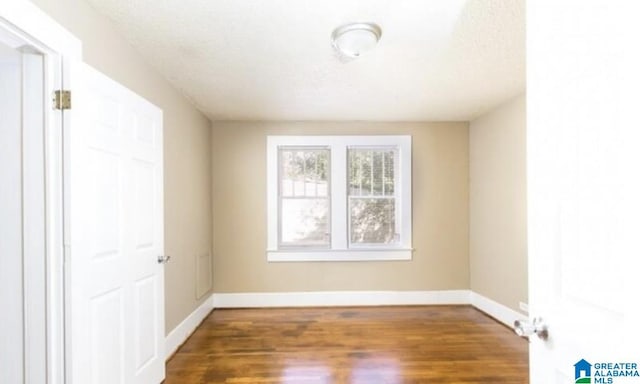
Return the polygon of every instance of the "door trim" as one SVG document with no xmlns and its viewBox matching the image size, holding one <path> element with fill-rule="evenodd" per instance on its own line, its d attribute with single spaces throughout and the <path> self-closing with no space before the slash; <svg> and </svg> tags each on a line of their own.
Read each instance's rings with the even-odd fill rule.
<svg viewBox="0 0 640 384">
<path fill-rule="evenodd" d="M 47 51 L 51 54 L 61 55 L 70 59 L 81 59 L 82 55 L 81 41 L 69 32 L 48 15 L 32 3 L 26 0 L 13 0 L 0 9 L 0 27 L 4 28 L 40 49 Z"/>
<path fill-rule="evenodd" d="M 8 32 L 27 44 L 33 46 L 44 54 L 45 60 L 44 89 L 45 131 L 45 176 L 46 280 L 46 297 L 47 355 L 48 365 L 46 376 L 48 384 L 65 384 L 65 339 L 64 330 L 66 293 L 64 291 L 64 215 L 63 192 L 63 113 L 52 110 L 50 99 L 47 95 L 55 89 L 62 89 L 66 61 L 73 59 L 80 59 L 82 54 L 81 42 L 39 8 L 27 0 L 14 0 L 0 7 L 0 28 Z"/>
</svg>

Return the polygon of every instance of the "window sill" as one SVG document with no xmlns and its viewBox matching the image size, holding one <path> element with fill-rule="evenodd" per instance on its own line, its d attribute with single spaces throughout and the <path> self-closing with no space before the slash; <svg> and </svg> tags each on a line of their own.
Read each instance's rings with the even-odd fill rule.
<svg viewBox="0 0 640 384">
<path fill-rule="evenodd" d="M 412 260 L 412 254 L 413 250 L 404 248 L 400 249 L 395 248 L 391 249 L 365 249 L 333 250 L 267 250 L 267 262 L 303 262 L 326 261 L 405 261 Z"/>
</svg>

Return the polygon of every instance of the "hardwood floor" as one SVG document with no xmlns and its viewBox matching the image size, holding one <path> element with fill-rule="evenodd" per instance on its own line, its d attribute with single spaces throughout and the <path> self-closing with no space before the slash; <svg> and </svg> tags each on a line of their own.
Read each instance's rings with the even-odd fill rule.
<svg viewBox="0 0 640 384">
<path fill-rule="evenodd" d="M 528 384 L 528 345 L 526 340 L 517 337 L 512 331 L 470 306 L 414 306 L 409 307 L 306 308 L 276 309 L 231 309 L 215 310 L 167 364 L 167 384 L 216 383 L 359 384 L 458 383 L 505 383 Z"/>
</svg>

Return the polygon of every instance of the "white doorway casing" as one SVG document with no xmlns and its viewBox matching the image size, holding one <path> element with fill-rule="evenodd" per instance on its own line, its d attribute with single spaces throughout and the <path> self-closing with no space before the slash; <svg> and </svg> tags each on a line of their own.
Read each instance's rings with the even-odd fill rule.
<svg viewBox="0 0 640 384">
<path fill-rule="evenodd" d="M 29 147 L 23 154 L 34 157 L 25 166 L 32 167 L 30 181 L 25 180 L 25 191 L 27 198 L 39 200 L 39 206 L 32 206 L 31 211 L 25 211 L 26 215 L 44 214 L 44 221 L 31 218 L 28 222 L 41 228 L 28 226 L 30 233 L 26 239 L 32 252 L 39 252 L 39 257 L 25 260 L 24 267 L 28 277 L 25 281 L 24 292 L 25 314 L 29 318 L 23 325 L 28 327 L 35 326 L 39 328 L 39 333 L 31 333 L 25 338 L 26 350 L 24 383 L 64 383 L 64 319 L 63 262 L 64 248 L 63 244 L 62 151 L 63 146 L 62 113 L 51 113 L 51 92 L 62 87 L 63 69 L 62 62 L 66 60 L 78 60 L 81 56 L 80 42 L 31 3 L 24 0 L 15 0 L 4 4 L 0 8 L 0 28 L 4 34 L 11 36 L 21 46 L 31 46 L 27 52 L 40 52 L 41 67 L 38 71 L 40 88 L 35 100 L 25 104 L 25 108 L 41 108 L 45 115 L 32 113 L 25 119 L 24 124 L 40 124 L 40 137 L 25 137 L 25 142 Z M 46 368 L 32 366 L 34 359 L 42 359 L 46 354 Z M 41 234 L 44 229 L 43 243 L 31 243 L 30 236 Z"/>
<path fill-rule="evenodd" d="M 25 337 L 29 328 L 26 322 L 27 318 L 25 309 L 26 280 L 25 265 L 29 257 L 24 234 L 28 219 L 24 217 L 24 209 L 41 208 L 35 206 L 39 201 L 31 201 L 24 194 L 23 185 L 27 178 L 23 169 L 23 164 L 30 151 L 25 151 L 22 138 L 31 131 L 23 126 L 24 114 L 21 101 L 25 92 L 23 78 L 22 54 L 0 29 L 0 235 L 0 309 L 0 325 L 0 361 L 2 365 L 0 372 L 0 382 L 26 382 L 25 372 L 27 349 Z M 30 174 L 43 179 L 42 172 Z M 38 232 L 40 243 L 44 234 Z M 39 276 L 41 281 L 45 276 Z"/>
</svg>

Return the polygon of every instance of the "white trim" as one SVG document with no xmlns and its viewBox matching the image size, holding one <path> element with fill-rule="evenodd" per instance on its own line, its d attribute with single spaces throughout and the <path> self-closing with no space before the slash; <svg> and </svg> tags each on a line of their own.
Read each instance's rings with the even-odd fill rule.
<svg viewBox="0 0 640 384">
<path fill-rule="evenodd" d="M 45 115 L 46 133 L 45 141 L 46 203 L 46 235 L 47 239 L 46 252 L 47 284 L 46 288 L 47 302 L 47 357 L 48 363 L 47 382 L 54 384 L 65 382 L 65 368 L 64 303 L 66 299 L 64 289 L 64 268 L 63 259 L 65 252 L 63 238 L 63 190 L 62 165 L 63 149 L 62 124 L 63 118 L 62 113 L 52 111 L 49 95 L 52 90 L 63 88 L 62 80 L 64 68 L 63 63 L 71 59 L 78 60 L 82 57 L 81 41 L 74 36 L 36 6 L 27 0 L 14 0 L 4 3 L 0 9 L 0 28 L 14 35 L 19 39 L 45 53 Z"/>
<path fill-rule="evenodd" d="M 80 39 L 78 39 L 35 5 L 27 0 L 13 0 L 8 2 L 4 2 L 0 10 L 0 25 L 19 35 L 30 43 L 40 48 L 46 48 L 52 52 L 59 54 L 71 59 L 81 59 L 82 52 Z"/>
<path fill-rule="evenodd" d="M 288 307 L 337 306 L 368 306 L 391 305 L 470 305 L 494 318 L 508 327 L 512 327 L 514 321 L 518 319 L 526 319 L 528 316 L 475 292 L 468 290 L 445 290 L 443 291 L 333 291 L 299 292 L 240 293 L 214 293 L 211 298 L 212 306 L 216 308 L 255 308 Z"/>
<path fill-rule="evenodd" d="M 373 249 L 369 250 L 355 249 L 356 250 L 329 250 L 309 251 L 301 250 L 297 251 L 277 250 L 271 250 L 267 251 L 267 257 L 269 262 L 289 262 L 312 261 L 370 261 L 411 260 L 413 250 L 409 249 Z"/>
<path fill-rule="evenodd" d="M 331 291 L 309 292 L 235 293 L 214 293 L 212 297 L 214 308 L 252 308 L 333 306 L 368 306 L 391 305 L 468 305 L 470 301 L 470 290 L 447 290 L 445 291 Z"/>
<path fill-rule="evenodd" d="M 165 360 L 168 360 L 198 327 L 203 320 L 208 316 L 213 309 L 214 300 L 213 295 L 208 298 L 186 318 L 167 335 L 165 339 Z"/>
<path fill-rule="evenodd" d="M 268 136 L 266 152 L 267 180 L 267 261 L 338 261 L 369 260 L 411 260 L 411 254 L 405 250 L 412 249 L 411 216 L 412 211 L 411 190 L 411 136 L 406 135 L 340 136 L 331 136 Z M 331 193 L 331 252 L 309 252 L 305 250 L 297 252 L 278 250 L 278 150 L 279 146 L 300 146 L 329 147 L 331 151 L 331 179 L 330 183 Z M 355 252 L 348 245 L 347 192 L 347 164 L 346 157 L 347 147 L 371 147 L 396 146 L 399 151 L 399 156 L 396 188 L 397 194 L 400 238 L 396 247 L 392 248 L 390 252 L 362 252 L 361 248 Z M 345 254 L 354 253 L 345 257 L 337 257 L 339 253 Z"/>
<path fill-rule="evenodd" d="M 470 298 L 470 302 L 474 307 L 483 312 L 484 312 L 505 325 L 512 328 L 515 320 L 527 319 L 529 315 L 522 314 L 506 306 L 475 292 L 471 292 Z"/>
</svg>

